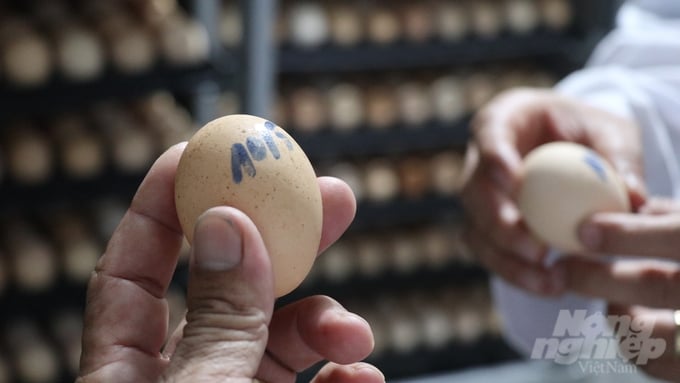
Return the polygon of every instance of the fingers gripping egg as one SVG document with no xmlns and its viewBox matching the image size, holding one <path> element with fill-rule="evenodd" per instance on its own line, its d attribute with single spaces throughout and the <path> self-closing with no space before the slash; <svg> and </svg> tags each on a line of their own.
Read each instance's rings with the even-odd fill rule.
<svg viewBox="0 0 680 383">
<path fill-rule="evenodd" d="M 576 253 L 584 250 L 578 237 L 578 225 L 591 215 L 598 212 L 626 212 L 630 210 L 630 203 L 626 188 L 620 177 L 609 163 L 593 151 L 584 146 L 567 142 L 555 142 L 543 145 L 530 152 L 524 159 L 524 178 L 518 194 L 518 206 L 529 229 L 539 239 L 561 251 L 569 253 Z"/>
<path fill-rule="evenodd" d="M 285 295 L 299 285 L 310 270 L 319 248 L 322 220 L 322 207 L 320 191 L 312 165 L 300 147 L 287 133 L 270 121 L 250 115 L 231 115 L 213 120 L 195 133 L 189 142 L 180 160 L 175 180 L 175 199 L 178 216 L 188 241 L 192 241 L 194 226 L 198 217 L 209 208 L 224 205 L 235 207 L 249 216 L 260 231 L 271 258 L 275 281 L 275 296 Z"/>
</svg>

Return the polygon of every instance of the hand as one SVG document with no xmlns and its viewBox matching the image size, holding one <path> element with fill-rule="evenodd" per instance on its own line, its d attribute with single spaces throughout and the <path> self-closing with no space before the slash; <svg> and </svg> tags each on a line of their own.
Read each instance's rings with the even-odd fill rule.
<svg viewBox="0 0 680 383">
<path fill-rule="evenodd" d="M 673 311 L 667 310 L 652 309 L 638 306 L 633 307 L 629 306 L 609 305 L 608 310 L 608 315 L 613 315 L 618 317 L 627 316 L 631 318 L 631 323 L 644 323 L 653 327 L 648 339 L 656 341 L 663 340 L 666 346 L 664 352 L 659 357 L 656 350 L 645 355 L 639 355 L 645 358 L 649 358 L 645 364 L 638 365 L 646 374 L 667 381 L 677 382 L 680 381 L 680 363 L 678 363 L 678 357 L 674 354 L 675 336 L 675 327 L 673 315 Z M 627 333 L 621 334 L 627 337 Z M 637 362 L 637 358 L 632 362 Z"/>
<path fill-rule="evenodd" d="M 473 139 L 468 149 L 464 169 L 464 183 L 462 198 L 466 216 L 465 242 L 485 266 L 512 284 L 538 294 L 555 295 L 564 292 L 566 285 L 563 269 L 543 266 L 547 249 L 529 234 L 522 220 L 515 199 L 521 179 L 521 162 L 524 155 L 537 146 L 552 141 L 572 141 L 591 147 L 608 159 L 623 177 L 634 207 L 640 206 L 644 198 L 641 157 L 641 145 L 636 125 L 629 121 L 546 90 L 520 89 L 505 92 L 495 98 L 476 115 L 473 122 Z"/>
<path fill-rule="evenodd" d="M 639 214 L 603 213 L 594 215 L 579 228 L 582 241 L 592 253 L 588 255 L 563 257 L 556 265 L 566 270 L 568 288 L 582 295 L 601 298 L 610 302 L 609 314 L 630 316 L 646 323 L 654 323 L 652 338 L 663 338 L 667 346 L 664 355 L 640 367 L 653 376 L 667 380 L 680 381 L 680 365 L 674 353 L 675 339 L 675 328 L 672 309 L 680 309 L 680 266 L 677 262 L 680 258 L 680 203 L 664 199 L 652 199 L 639 209 Z M 611 254 L 644 257 L 636 259 L 626 258 L 613 261 L 602 259 L 597 256 Z"/>
<path fill-rule="evenodd" d="M 178 328 L 164 347 L 168 323 L 168 307 L 164 296 L 175 268 L 183 235 L 175 212 L 174 199 L 174 180 L 176 168 L 184 146 L 178 145 L 170 149 L 157 160 L 142 183 L 128 211 L 114 234 L 89 283 L 79 382 L 253 382 L 255 378 L 269 383 L 294 382 L 297 373 L 324 359 L 331 360 L 315 378 L 313 382 L 385 382 L 382 374 L 373 366 L 356 362 L 366 357 L 372 349 L 373 339 L 368 322 L 347 311 L 330 298 L 317 296 L 304 299 L 273 312 L 274 299 L 272 270 L 265 246 L 257 229 L 248 217 L 234 208 L 222 207 L 210 209 L 201 216 L 196 226 L 190 269 L 186 322 Z M 344 233 L 354 216 L 355 202 L 348 186 L 336 179 L 320 177 L 324 217 L 320 252 Z"/>
</svg>

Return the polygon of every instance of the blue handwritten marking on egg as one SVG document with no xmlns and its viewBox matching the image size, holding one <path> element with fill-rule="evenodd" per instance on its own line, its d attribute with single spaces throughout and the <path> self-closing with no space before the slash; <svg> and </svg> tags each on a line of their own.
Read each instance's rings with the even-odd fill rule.
<svg viewBox="0 0 680 383">
<path fill-rule="evenodd" d="M 285 143 L 288 149 L 289 150 L 293 150 L 293 146 L 290 140 L 281 132 L 275 132 L 275 135 L 283 140 L 284 140 Z"/>
<path fill-rule="evenodd" d="M 289 139 L 286 136 L 286 135 L 279 131 L 275 131 L 276 125 L 270 121 L 266 121 L 264 124 L 265 128 L 274 132 L 276 136 L 284 141 L 286 145 L 289 150 L 293 150 L 293 146 Z"/>
<path fill-rule="evenodd" d="M 254 177 L 256 174 L 256 170 L 254 165 L 244 145 L 240 143 L 236 143 L 232 145 L 231 152 L 232 178 L 237 185 L 242 181 L 243 177 L 241 168 L 243 168 L 250 177 Z"/>
<path fill-rule="evenodd" d="M 280 153 L 278 148 L 275 143 L 273 138 L 269 132 L 265 132 L 264 134 L 263 132 L 263 137 L 264 141 L 272 154 L 274 158 L 278 160 L 280 157 Z"/>
<path fill-rule="evenodd" d="M 267 149 L 263 141 L 257 137 L 247 137 L 246 144 L 249 152 L 252 156 L 254 160 L 258 161 L 265 160 L 267 153 Z"/>
<path fill-rule="evenodd" d="M 281 158 L 281 153 L 274 139 L 269 131 L 273 132 L 274 136 L 282 140 L 290 152 L 294 148 L 289 138 L 281 131 L 277 131 L 276 125 L 267 120 L 264 124 L 265 129 L 259 129 L 260 136 L 251 136 L 247 137 L 245 145 L 241 143 L 233 143 L 231 150 L 231 162 L 232 178 L 235 184 L 239 184 L 242 182 L 244 169 L 248 176 L 255 177 L 256 173 L 256 169 L 253 160 L 258 161 L 262 161 L 266 159 L 268 149 L 275 161 Z"/>
<path fill-rule="evenodd" d="M 607 177 L 604 164 L 599 156 L 592 152 L 588 152 L 584 158 L 585 163 L 594 171 L 603 182 L 607 182 Z"/>
</svg>

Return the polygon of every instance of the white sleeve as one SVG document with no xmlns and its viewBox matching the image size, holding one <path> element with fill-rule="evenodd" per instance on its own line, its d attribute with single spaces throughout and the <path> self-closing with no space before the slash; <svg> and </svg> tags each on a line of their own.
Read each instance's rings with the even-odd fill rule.
<svg viewBox="0 0 680 383">
<path fill-rule="evenodd" d="M 599 44 L 585 69 L 575 72 L 555 87 L 557 91 L 621 116 L 635 120 L 641 128 L 646 182 L 650 195 L 680 198 L 680 37 L 680 1 L 637 0 L 624 5 L 618 15 L 618 27 Z M 519 351 L 528 355 L 531 351 L 537 338 L 552 337 L 554 328 L 559 311 L 585 309 L 590 314 L 605 310 L 604 301 L 588 299 L 569 294 L 557 299 L 540 298 L 510 285 L 497 278 L 492 278 L 492 292 L 503 323 L 505 338 Z M 673 9 L 658 9 L 659 3 Z"/>
<path fill-rule="evenodd" d="M 491 283 L 491 291 L 502 322 L 503 334 L 507 342 L 514 348 L 523 355 L 529 356 L 534 348 L 536 339 L 558 337 L 554 334 L 554 330 L 560 310 L 568 310 L 573 313 L 577 310 L 586 310 L 588 317 L 598 312 L 604 313 L 606 304 L 602 301 L 584 298 L 571 294 L 566 294 L 559 298 L 545 298 L 537 296 L 509 284 L 497 277 L 493 277 Z"/>
</svg>

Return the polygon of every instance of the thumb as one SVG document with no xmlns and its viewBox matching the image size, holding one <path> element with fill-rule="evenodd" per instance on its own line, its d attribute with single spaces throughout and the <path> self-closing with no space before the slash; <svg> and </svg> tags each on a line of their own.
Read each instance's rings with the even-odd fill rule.
<svg viewBox="0 0 680 383">
<path fill-rule="evenodd" d="M 189 274 L 186 326 L 165 374 L 165 380 L 177 382 L 225 381 L 250 383 L 258 370 L 268 339 L 268 327 L 274 306 L 273 274 L 267 251 L 258 230 L 253 223 L 244 213 L 230 207 L 217 207 L 209 210 L 199 217 L 196 226 Z"/>
</svg>

